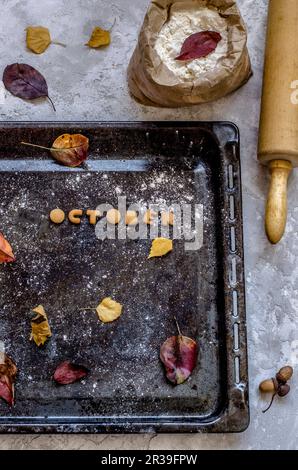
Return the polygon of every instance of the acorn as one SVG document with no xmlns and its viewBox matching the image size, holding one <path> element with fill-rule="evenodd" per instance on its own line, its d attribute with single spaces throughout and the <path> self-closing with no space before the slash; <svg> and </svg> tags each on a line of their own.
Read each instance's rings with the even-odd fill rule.
<svg viewBox="0 0 298 470">
<path fill-rule="evenodd" d="M 262 412 L 264 413 L 268 411 L 272 405 L 276 395 L 280 397 L 285 397 L 290 391 L 290 387 L 287 383 L 288 380 L 290 380 L 293 374 L 293 368 L 290 366 L 283 366 L 279 371 L 274 378 L 269 379 L 265 380 L 260 383 L 259 388 L 260 392 L 265 393 L 272 393 L 271 400 L 269 406 Z"/>
<path fill-rule="evenodd" d="M 285 397 L 290 391 L 290 386 L 287 384 L 281 384 L 283 385 L 279 385 L 277 393 L 279 397 Z"/>
<path fill-rule="evenodd" d="M 286 367 L 282 367 L 276 375 L 276 380 L 281 383 L 285 385 L 287 381 L 290 380 L 293 374 L 293 368 L 290 366 L 284 366 Z"/>
<path fill-rule="evenodd" d="M 278 383 L 276 379 L 277 378 L 272 378 L 263 381 L 260 383 L 259 388 L 260 392 L 265 393 L 273 393 L 277 391 L 278 389 Z"/>
</svg>

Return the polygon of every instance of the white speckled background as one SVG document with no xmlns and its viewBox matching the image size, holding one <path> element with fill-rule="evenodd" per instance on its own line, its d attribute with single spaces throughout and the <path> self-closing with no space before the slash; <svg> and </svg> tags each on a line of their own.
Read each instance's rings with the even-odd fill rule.
<svg viewBox="0 0 298 470">
<path fill-rule="evenodd" d="M 27 0 L 2 0 L 0 20 L 0 75 L 7 64 L 19 61 L 29 63 L 39 69 L 47 78 L 51 96 L 57 107 L 56 115 L 47 102 L 27 103 L 0 91 L 0 119 L 4 121 L 15 120 L 193 120 L 232 120 L 240 127 L 242 143 L 242 166 L 246 268 L 248 336 L 249 342 L 251 422 L 247 431 L 237 435 L 137 435 L 37 436 L 0 436 L 0 449 L 298 449 L 298 419 L 296 401 L 298 390 L 297 369 L 292 382 L 292 394 L 281 400 L 265 415 L 260 412 L 267 402 L 260 399 L 257 389 L 260 380 L 271 376 L 280 365 L 298 363 L 298 289 L 297 285 L 298 261 L 298 229 L 296 197 L 298 190 L 298 178 L 294 173 L 289 182 L 289 219 L 286 236 L 276 248 L 267 243 L 263 227 L 264 204 L 268 181 L 267 170 L 260 167 L 256 160 L 256 152 L 266 17 L 268 0 L 238 0 L 239 5 L 248 27 L 249 46 L 254 72 L 253 78 L 242 89 L 218 102 L 188 109 L 173 110 L 169 109 L 159 110 L 138 106 L 129 96 L 126 85 L 126 68 L 137 38 L 137 34 L 149 0 Z M 40 23 L 50 28 L 53 38 L 69 44 L 66 50 L 52 45 L 44 55 L 37 56 L 25 50 L 24 27 Z M 103 51 L 88 50 L 84 47 L 93 26 L 98 25 L 109 28 L 116 17 L 112 45 Z"/>
</svg>

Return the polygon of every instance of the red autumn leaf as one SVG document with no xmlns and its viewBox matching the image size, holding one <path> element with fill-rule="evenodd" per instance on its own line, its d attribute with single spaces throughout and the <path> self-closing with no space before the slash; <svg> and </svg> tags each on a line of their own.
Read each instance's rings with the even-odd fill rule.
<svg viewBox="0 0 298 470">
<path fill-rule="evenodd" d="M 21 144 L 50 151 L 54 159 L 60 163 L 66 166 L 72 167 L 76 167 L 82 164 L 86 160 L 88 156 L 89 144 L 89 139 L 81 134 L 63 134 L 58 137 L 50 148 L 26 142 L 21 142 Z"/>
<path fill-rule="evenodd" d="M 89 371 L 86 367 L 79 365 L 74 364 L 68 361 L 63 361 L 57 368 L 55 372 L 53 377 L 55 381 L 59 384 L 64 385 L 71 384 L 83 378 L 87 375 Z"/>
<path fill-rule="evenodd" d="M 64 165 L 71 167 L 77 167 L 87 159 L 87 157 L 89 146 L 89 139 L 81 134 L 63 134 L 57 138 L 54 142 L 52 146 L 51 152 L 54 158 L 58 161 Z"/>
<path fill-rule="evenodd" d="M 160 349 L 160 358 L 165 367 L 167 379 L 175 385 L 183 384 L 191 374 L 196 365 L 198 350 L 196 342 L 192 339 L 182 335 L 178 324 L 176 320 L 179 335 L 173 336 L 167 339 L 162 345 Z"/>
<path fill-rule="evenodd" d="M 8 406 L 13 406 L 14 400 L 13 388 L 11 388 L 9 383 L 7 377 L 2 377 L 0 380 L 0 397 L 4 400 L 10 405 Z"/>
<path fill-rule="evenodd" d="M 4 399 L 12 407 L 14 403 L 14 383 L 17 372 L 17 368 L 12 359 L 5 354 L 2 355 L 4 360 L 0 365 L 0 398 Z"/>
<path fill-rule="evenodd" d="M 4 238 L 3 234 L 0 231 L 0 263 L 6 263 L 13 262 L 15 261 L 15 257 L 12 251 L 12 248 L 8 241 Z"/>
<path fill-rule="evenodd" d="M 216 49 L 218 43 L 221 41 L 222 37 L 220 33 L 213 31 L 202 31 L 204 32 L 195 33 L 188 37 L 183 44 L 179 55 L 174 60 L 184 61 L 196 59 L 207 56 Z"/>
<path fill-rule="evenodd" d="M 161 347 L 160 352 L 160 358 L 164 365 L 166 370 L 166 375 L 169 381 L 176 385 L 181 384 L 186 381 L 191 374 L 196 365 L 197 357 L 197 345 L 194 340 L 185 336 L 179 335 L 177 336 L 172 336 L 165 341 Z"/>
</svg>

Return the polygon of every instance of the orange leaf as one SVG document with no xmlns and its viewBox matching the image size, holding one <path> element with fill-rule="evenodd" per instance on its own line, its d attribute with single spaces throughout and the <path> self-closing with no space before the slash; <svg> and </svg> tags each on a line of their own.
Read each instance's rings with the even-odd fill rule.
<svg viewBox="0 0 298 470">
<path fill-rule="evenodd" d="M 0 233 L 0 263 L 6 263 L 13 262 L 15 261 L 15 257 L 12 251 L 12 247 L 4 237 L 2 233 Z"/>
<path fill-rule="evenodd" d="M 52 146 L 51 152 L 54 158 L 61 163 L 67 166 L 74 167 L 79 165 L 86 160 L 89 146 L 89 139 L 81 134 L 63 134 L 57 138 L 54 142 Z"/>
<path fill-rule="evenodd" d="M 79 134 L 63 134 L 56 139 L 53 144 L 51 148 L 29 143 L 25 142 L 21 142 L 21 144 L 42 149 L 49 150 L 55 160 L 62 164 L 66 166 L 72 167 L 76 167 L 83 163 L 87 159 L 88 155 L 89 143 L 89 139 L 83 135 Z"/>
</svg>

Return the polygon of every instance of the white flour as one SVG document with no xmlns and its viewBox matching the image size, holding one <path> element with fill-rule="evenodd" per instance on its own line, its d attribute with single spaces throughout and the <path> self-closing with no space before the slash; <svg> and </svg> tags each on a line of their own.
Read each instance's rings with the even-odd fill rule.
<svg viewBox="0 0 298 470">
<path fill-rule="evenodd" d="M 228 46 L 228 33 L 226 20 L 220 16 L 217 10 L 197 5 L 185 5 L 182 7 L 178 5 L 172 8 L 170 18 L 164 25 L 155 44 L 155 49 L 162 61 L 175 75 L 183 80 L 193 80 L 201 73 L 213 71 L 219 66 L 218 60 L 227 54 Z M 208 30 L 212 30 L 220 33 L 222 38 L 214 52 L 205 57 L 185 62 L 174 60 L 178 56 L 185 40 L 192 34 Z"/>
</svg>

